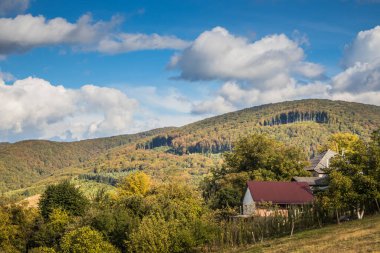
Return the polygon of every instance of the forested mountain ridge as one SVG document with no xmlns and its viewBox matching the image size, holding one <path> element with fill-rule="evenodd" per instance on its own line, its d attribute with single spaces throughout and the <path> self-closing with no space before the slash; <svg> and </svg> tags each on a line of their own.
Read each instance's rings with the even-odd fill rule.
<svg viewBox="0 0 380 253">
<path fill-rule="evenodd" d="M 368 139 L 372 131 L 380 127 L 380 107 L 378 106 L 347 102 L 315 99 L 302 100 L 263 105 L 245 109 L 202 120 L 179 128 L 164 128 L 133 135 L 126 135 L 75 142 L 25 141 L 12 144 L 6 143 L 0 143 L 0 192 L 12 189 L 24 188 L 65 168 L 77 168 L 88 174 L 89 170 L 96 174 L 112 174 L 134 170 L 149 170 L 152 175 L 161 176 L 167 173 L 186 172 L 186 175 L 200 175 L 219 162 L 218 158 L 209 155 L 231 150 L 235 141 L 242 137 L 255 133 L 264 133 L 278 140 L 300 147 L 311 157 L 317 152 L 319 147 L 325 144 L 332 133 L 341 132 L 349 132 L 357 134 L 364 139 Z"/>
<path fill-rule="evenodd" d="M 138 143 L 136 147 L 148 149 L 163 146 L 171 146 L 173 152 L 178 154 L 191 153 L 216 153 L 230 150 L 234 141 L 249 134 L 256 133 L 265 133 L 271 135 L 277 139 L 299 145 L 312 157 L 317 151 L 318 146 L 324 144 L 331 133 L 340 132 L 349 132 L 357 134 L 367 140 L 372 131 L 380 126 L 380 107 L 376 106 L 357 103 L 316 99 L 303 100 L 277 103 L 258 106 L 202 120 L 157 136 L 145 143 Z"/>
<path fill-rule="evenodd" d="M 49 176 L 52 172 L 66 167 L 78 165 L 105 152 L 110 149 L 119 146 L 128 144 L 147 137 L 156 135 L 166 131 L 172 130 L 174 128 L 162 128 L 135 134 L 124 135 L 104 138 L 93 139 L 74 142 L 60 142 L 41 140 L 30 140 L 13 143 L 0 143 L 0 192 L 9 189 L 14 189 L 26 187 L 35 181 L 43 177 Z"/>
</svg>

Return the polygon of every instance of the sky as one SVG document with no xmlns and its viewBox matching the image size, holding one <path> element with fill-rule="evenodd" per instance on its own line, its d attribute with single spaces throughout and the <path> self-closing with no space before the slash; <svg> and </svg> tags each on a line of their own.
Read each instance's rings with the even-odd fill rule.
<svg viewBox="0 0 380 253">
<path fill-rule="evenodd" d="M 216 115 L 262 104 L 309 98 L 319 98 L 350 101 L 380 105 L 380 0 L 305 1 L 253 0 L 241 1 L 163 0 L 159 1 L 135 0 L 50 1 L 46 0 L 0 0 L 0 142 L 13 142 L 28 139 L 46 139 L 60 141 L 69 141 L 131 133 L 167 126 L 178 126 Z"/>
</svg>

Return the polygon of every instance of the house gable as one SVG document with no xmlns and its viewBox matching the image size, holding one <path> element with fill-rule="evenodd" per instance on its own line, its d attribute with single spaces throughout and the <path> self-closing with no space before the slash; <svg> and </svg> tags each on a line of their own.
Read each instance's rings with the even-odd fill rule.
<svg viewBox="0 0 380 253">
<path fill-rule="evenodd" d="M 311 160 L 311 164 L 309 167 L 305 168 L 305 170 L 310 171 L 315 177 L 319 177 L 323 176 L 326 172 L 324 170 L 330 166 L 330 159 L 338 154 L 330 149 L 318 155 Z"/>
</svg>

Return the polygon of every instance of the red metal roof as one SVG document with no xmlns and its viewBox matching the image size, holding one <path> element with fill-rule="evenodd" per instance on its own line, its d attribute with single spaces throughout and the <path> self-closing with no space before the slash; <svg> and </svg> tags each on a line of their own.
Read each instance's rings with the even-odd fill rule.
<svg viewBox="0 0 380 253">
<path fill-rule="evenodd" d="M 247 184 L 253 199 L 256 202 L 271 202 L 275 204 L 301 204 L 311 202 L 313 201 L 313 195 L 308 184 L 304 182 L 273 182 L 265 181 L 267 182 L 252 181 L 248 181 Z"/>
</svg>

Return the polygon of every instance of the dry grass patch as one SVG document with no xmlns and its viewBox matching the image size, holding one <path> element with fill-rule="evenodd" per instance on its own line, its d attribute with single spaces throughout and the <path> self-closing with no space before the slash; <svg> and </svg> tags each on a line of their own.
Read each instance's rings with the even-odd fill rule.
<svg viewBox="0 0 380 253">
<path fill-rule="evenodd" d="M 358 220 L 344 223 L 340 225 L 331 225 L 320 229 L 310 230 L 295 234 L 293 237 L 285 237 L 266 241 L 262 243 L 243 249 L 231 250 L 230 252 L 248 253 L 261 252 L 322 252 L 326 253 L 331 252 L 335 253 L 342 252 L 380 252 L 380 215 L 368 217 L 363 220 Z"/>
</svg>

